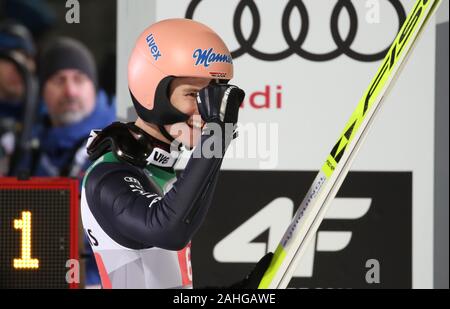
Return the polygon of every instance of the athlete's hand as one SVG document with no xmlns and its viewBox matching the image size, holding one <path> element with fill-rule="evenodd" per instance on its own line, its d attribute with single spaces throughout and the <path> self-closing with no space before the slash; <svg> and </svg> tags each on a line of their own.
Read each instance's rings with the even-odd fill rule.
<svg viewBox="0 0 450 309">
<path fill-rule="evenodd" d="M 222 123 L 229 123 L 236 124 L 238 119 L 239 108 L 242 103 L 245 96 L 245 92 L 236 86 L 225 84 L 212 84 L 200 90 L 197 96 L 197 102 L 199 111 L 202 118 L 206 123 L 211 122 Z"/>
<path fill-rule="evenodd" d="M 253 269 L 243 280 L 232 285 L 230 288 L 247 289 L 257 289 L 263 277 L 271 262 L 273 255 L 272 251 L 263 256 L 258 262 Z"/>
</svg>

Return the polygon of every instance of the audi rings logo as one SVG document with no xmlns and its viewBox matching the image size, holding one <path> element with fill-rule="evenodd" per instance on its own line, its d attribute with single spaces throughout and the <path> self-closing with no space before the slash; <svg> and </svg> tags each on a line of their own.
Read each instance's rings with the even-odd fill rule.
<svg viewBox="0 0 450 309">
<path fill-rule="evenodd" d="M 366 62 L 377 61 L 383 59 L 389 49 L 389 46 L 378 52 L 370 54 L 359 53 L 351 48 L 356 36 L 358 27 L 358 19 L 356 10 L 351 0 L 337 0 L 332 12 L 330 22 L 330 29 L 333 40 L 336 45 L 336 49 L 323 53 L 313 53 L 307 50 L 302 46 L 305 41 L 308 34 L 310 17 L 303 1 L 299 0 L 289 0 L 283 12 L 281 20 L 282 33 L 289 48 L 272 54 L 257 50 L 253 47 L 260 33 L 261 21 L 258 8 L 253 0 L 241 0 L 236 7 L 233 18 L 233 27 L 236 39 L 241 47 L 231 52 L 232 57 L 235 59 L 246 53 L 258 59 L 268 61 L 274 61 L 281 60 L 295 54 L 305 59 L 313 61 L 328 61 L 336 58 L 342 55 L 346 55 L 355 60 Z M 248 8 L 252 17 L 252 26 L 249 37 L 245 39 L 241 27 L 241 19 L 245 8 Z M 346 37 L 341 37 L 339 30 L 339 18 L 344 9 L 349 14 L 350 26 Z M 385 0 L 391 4 L 397 13 L 399 22 L 399 31 L 406 18 L 405 10 L 399 0 Z M 300 30 L 296 37 L 292 34 L 289 24 L 292 13 L 296 8 L 300 15 Z M 202 0 L 191 0 L 184 17 L 194 19 L 194 12 Z"/>
</svg>

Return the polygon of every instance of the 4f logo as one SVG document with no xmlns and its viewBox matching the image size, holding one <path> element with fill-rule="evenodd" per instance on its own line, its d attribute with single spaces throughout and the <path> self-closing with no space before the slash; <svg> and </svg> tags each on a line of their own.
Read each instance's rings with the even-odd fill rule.
<svg viewBox="0 0 450 309">
<path fill-rule="evenodd" d="M 284 232 L 286 226 L 290 225 L 294 211 L 294 204 L 292 200 L 288 198 L 282 197 L 274 200 L 252 217 L 219 242 L 215 247 L 213 251 L 214 258 L 219 262 L 228 263 L 255 263 L 265 254 L 270 251 L 274 252 Z M 346 230 L 341 231 L 318 231 L 314 240 L 306 250 L 300 264 L 294 273 L 294 277 L 313 277 L 313 271 L 314 259 L 316 252 L 337 252 L 345 249 L 351 241 L 352 237 L 352 231 Z M 324 220 L 357 220 L 365 216 L 369 210 L 372 202 L 372 198 L 337 198 L 334 199 Z M 266 239 L 263 243 L 259 238 L 266 233 Z"/>
</svg>

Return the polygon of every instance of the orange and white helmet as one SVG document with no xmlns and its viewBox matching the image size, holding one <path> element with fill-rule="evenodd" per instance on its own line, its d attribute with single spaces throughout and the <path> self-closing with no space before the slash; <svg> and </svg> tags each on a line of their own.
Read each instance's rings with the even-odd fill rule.
<svg viewBox="0 0 450 309">
<path fill-rule="evenodd" d="M 174 77 L 196 77 L 229 80 L 233 77 L 233 65 L 230 53 L 224 42 L 213 30 L 201 23 L 188 19 L 168 19 L 156 23 L 145 29 L 138 39 L 129 59 L 128 70 L 128 84 L 134 106 L 139 117 L 148 122 L 154 123 L 160 126 L 188 120 L 188 116 L 173 107 L 169 100 L 168 93 L 168 88 Z"/>
</svg>

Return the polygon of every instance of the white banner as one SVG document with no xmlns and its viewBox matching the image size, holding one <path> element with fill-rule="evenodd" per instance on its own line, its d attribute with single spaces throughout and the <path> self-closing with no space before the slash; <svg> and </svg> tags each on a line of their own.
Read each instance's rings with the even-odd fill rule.
<svg viewBox="0 0 450 309">
<path fill-rule="evenodd" d="M 127 109 L 131 106 L 126 87 L 126 54 L 132 38 L 140 33 L 124 33 L 123 29 L 144 24 L 143 8 L 155 10 L 155 20 L 189 16 L 210 26 L 220 35 L 234 54 L 235 76 L 231 83 L 243 88 L 247 94 L 240 116 L 242 129 L 241 142 L 236 141 L 223 165 L 225 170 L 318 170 L 337 139 L 350 115 L 373 77 L 384 55 L 379 56 L 391 43 L 399 28 L 399 23 L 412 8 L 414 1 L 378 0 L 339 1 L 333 0 L 277 1 L 205 0 L 201 1 L 174 0 L 170 1 L 156 1 L 156 5 L 142 2 L 142 6 L 135 5 L 133 11 L 125 1 L 119 1 L 119 12 L 126 7 L 119 15 L 119 74 L 118 87 L 119 116 L 125 118 Z M 433 284 L 433 179 L 435 27 L 429 27 L 425 32 L 384 106 L 354 164 L 352 170 L 365 171 L 412 171 L 413 183 L 412 191 L 413 245 L 413 288 L 431 288 Z M 253 130 L 258 132 L 258 141 L 249 133 Z M 137 9 L 141 14 L 135 15 Z"/>
</svg>

